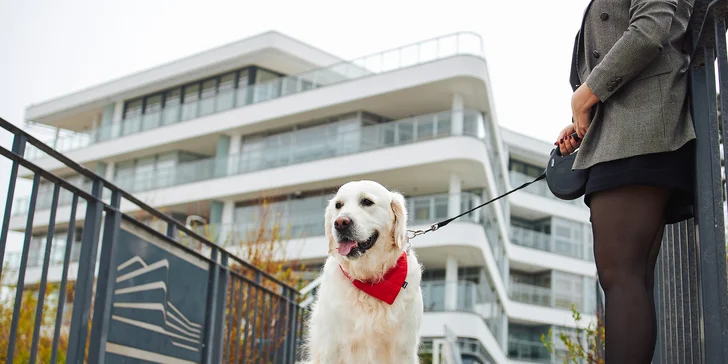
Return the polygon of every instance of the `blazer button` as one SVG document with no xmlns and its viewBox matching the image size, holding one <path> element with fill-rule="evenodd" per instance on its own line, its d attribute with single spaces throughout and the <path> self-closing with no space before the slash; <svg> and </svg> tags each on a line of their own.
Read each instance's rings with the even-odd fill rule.
<svg viewBox="0 0 728 364">
<path fill-rule="evenodd" d="M 599 58 L 600 56 L 599 52 L 597 50 L 593 50 L 592 54 L 594 58 Z"/>
<path fill-rule="evenodd" d="M 618 77 L 618 78 L 615 79 L 616 83 L 618 84 L 622 82 L 622 79 Z"/>
<path fill-rule="evenodd" d="M 600 14 L 600 17 L 602 21 L 607 21 L 609 18 L 609 14 L 605 12 L 604 12 Z"/>
<path fill-rule="evenodd" d="M 615 88 L 611 85 L 609 86 L 607 87 L 609 88 L 607 88 L 609 92 L 613 91 L 614 89 Z"/>
</svg>

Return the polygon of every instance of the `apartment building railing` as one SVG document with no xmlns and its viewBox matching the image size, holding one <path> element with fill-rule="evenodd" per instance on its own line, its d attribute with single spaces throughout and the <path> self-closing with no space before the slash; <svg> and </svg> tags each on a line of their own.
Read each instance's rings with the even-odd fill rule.
<svg viewBox="0 0 728 364">
<path fill-rule="evenodd" d="M 9 186 L 0 235 L 0 274 L 5 285 L 1 292 L 11 291 L 12 306 L 3 308 L 12 312 L 11 324 L 0 327 L 0 336 L 7 339 L 5 362 L 12 363 L 27 354 L 30 362 L 54 362 L 62 356 L 70 363 L 149 359 L 164 361 L 214 363 L 255 360 L 268 363 L 292 363 L 296 359 L 302 324 L 296 289 L 242 260 L 123 190 L 62 155 L 10 123 L 0 118 L 0 130 L 14 135 L 11 151 L 0 146 L 0 154 L 11 162 Z M 74 296 L 70 327 L 61 327 L 65 299 L 60 299 L 50 315 L 50 323 L 42 320 L 47 289 L 51 289 L 48 280 L 59 195 L 63 189 L 73 194 L 66 241 L 74 242 L 78 216 L 83 216 L 80 255 L 77 272 L 70 272 L 72 245 L 66 243 L 58 297 Z M 3 261 L 10 234 L 9 223 L 18 174 L 21 168 L 33 173 L 33 182 L 19 267 L 16 272 L 4 269 Z M 25 282 L 40 179 L 52 182 L 54 192 L 51 206 L 40 282 L 30 287 Z M 27 145 L 34 145 L 69 168 L 93 181 L 91 192 L 87 192 L 46 171 L 24 158 Z M 123 198 L 166 224 L 166 233 L 161 233 L 120 212 L 119 207 Z M 203 248 L 196 250 L 188 249 L 176 240 L 180 232 L 195 239 Z M 35 316 L 21 315 L 23 301 L 37 296 Z M 18 335 L 31 336 L 29 347 L 16 346 Z M 104 189 L 110 191 L 109 199 L 102 198 Z M 38 358 L 50 349 L 49 357 Z M 67 334 L 67 340 L 60 340 L 62 332 Z"/>
<path fill-rule="evenodd" d="M 459 312 L 470 312 L 478 315 L 484 322 L 496 339 L 500 342 L 501 332 L 506 329 L 503 326 L 505 313 L 495 293 L 486 291 L 487 289 L 483 283 L 477 284 L 471 281 L 461 280 L 450 282 L 443 280 L 421 281 L 421 286 L 423 294 L 423 303 L 425 312 L 444 312 L 448 311 Z M 446 294 L 448 285 L 456 285 L 456 297 L 454 306 L 448 306 Z"/>
<path fill-rule="evenodd" d="M 282 238 L 289 239 L 301 239 L 324 236 L 325 232 L 323 221 L 326 202 L 330 195 L 321 195 L 298 200 L 292 202 L 303 202 L 308 206 L 312 202 L 319 207 L 301 209 L 288 202 L 281 202 L 265 206 L 253 205 L 245 216 L 251 215 L 256 216 L 251 219 L 245 218 L 246 221 L 237 221 L 229 224 L 213 223 L 192 227 L 197 233 L 225 247 L 236 247 L 249 242 L 249 237 L 254 236 L 261 227 L 270 230 L 277 228 Z M 406 198 L 407 207 L 410 212 L 408 219 L 408 226 L 429 225 L 434 221 L 438 221 L 446 218 L 451 195 L 446 193 L 429 195 L 411 196 Z M 460 212 L 465 211 L 477 205 L 478 198 L 475 194 L 468 192 L 459 193 L 460 205 Z M 479 217 L 472 213 L 462 217 L 460 221 L 480 222 Z M 187 237 L 183 237 L 183 241 L 187 241 Z"/>
<path fill-rule="evenodd" d="M 510 239 L 511 243 L 521 246 L 575 258 L 593 261 L 593 254 L 585 254 L 586 247 L 584 241 L 567 241 L 563 239 L 556 240 L 552 234 L 541 232 L 518 226 L 511 225 L 510 230 Z"/>
<path fill-rule="evenodd" d="M 449 282 L 442 280 L 424 281 L 420 284 L 423 294 L 424 311 L 457 311 L 472 312 L 476 311 L 477 305 L 485 303 L 484 295 L 480 287 L 476 283 L 459 279 L 457 282 Z M 446 307 L 446 291 L 449 284 L 455 285 L 457 294 L 455 307 Z"/>
<path fill-rule="evenodd" d="M 209 115 L 319 88 L 401 69 L 459 55 L 483 56 L 482 40 L 479 35 L 471 32 L 458 32 L 383 51 L 370 55 L 294 75 L 280 77 L 266 82 L 218 92 L 212 97 L 176 105 L 116 123 L 77 133 L 46 142 L 58 151 L 65 152 L 82 148 L 91 144 L 198 118 Z M 32 160 L 43 157 L 44 153 L 29 147 L 27 158 Z"/>
<path fill-rule="evenodd" d="M 464 361 L 464 363 L 474 363 L 495 364 L 496 362 L 485 347 L 476 339 L 459 337 L 455 340 L 460 353 L 465 360 L 469 359 L 469 361 Z M 436 340 L 429 338 L 422 338 L 419 352 L 422 359 L 421 362 L 424 363 L 430 362 L 422 356 L 429 354 L 436 354 L 433 345 Z M 444 364 L 441 360 L 440 364 Z"/>
<path fill-rule="evenodd" d="M 239 154 L 212 157 L 167 167 L 115 178 L 114 183 L 127 191 L 136 193 L 190 183 L 237 175 L 330 158 L 455 136 L 483 137 L 484 133 L 481 114 L 473 110 L 462 110 L 463 122 L 462 129 L 452 129 L 452 110 L 432 114 L 417 116 L 391 122 L 361 127 L 355 130 L 335 133 L 327 138 L 302 133 L 296 134 L 291 143 L 274 148 L 268 147 Z M 29 197 L 20 197 L 15 204 L 14 215 L 22 215 L 27 209 Z M 51 193 L 38 194 L 37 209 L 49 208 L 51 200 Z M 71 194 L 63 193 L 59 205 L 70 204 Z M 88 182 L 78 187 L 89 191 L 92 183 Z"/>
<path fill-rule="evenodd" d="M 656 270 L 655 298 L 657 315 L 658 334 L 654 363 L 728 363 L 728 283 L 726 267 L 726 236 L 724 215 L 725 171 L 721 163 L 728 154 L 725 142 L 728 135 L 728 54 L 726 43 L 726 23 L 728 19 L 728 3 L 724 0 L 695 0 L 685 49 L 693 55 L 689 71 L 691 102 L 691 110 L 697 135 L 695 180 L 696 190 L 695 218 L 678 224 L 667 226 Z"/>
<path fill-rule="evenodd" d="M 552 355 L 541 341 L 532 341 L 520 339 L 516 339 L 511 337 L 508 341 L 508 357 L 513 360 L 537 363 L 552 363 Z"/>
<path fill-rule="evenodd" d="M 511 281 L 509 284 L 509 288 L 510 298 L 515 301 L 529 304 L 533 304 L 548 307 L 552 307 L 552 292 L 551 288 L 537 285 Z"/>
</svg>

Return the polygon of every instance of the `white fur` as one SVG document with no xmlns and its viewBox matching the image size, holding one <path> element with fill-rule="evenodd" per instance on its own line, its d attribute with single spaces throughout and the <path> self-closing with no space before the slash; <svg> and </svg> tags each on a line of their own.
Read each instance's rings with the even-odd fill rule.
<svg viewBox="0 0 728 364">
<path fill-rule="evenodd" d="M 340 266 L 354 279 L 373 281 L 380 279 L 396 262 L 406 247 L 406 227 L 407 215 L 404 198 L 398 193 L 389 191 L 378 183 L 370 181 L 349 182 L 342 186 L 326 208 L 325 219 L 326 233 L 329 243 L 329 256 L 323 268 L 322 279 L 309 321 L 306 342 L 308 364 L 418 364 L 419 331 L 423 312 L 422 292 L 420 286 L 422 268 L 412 250 L 408 252 L 407 287 L 400 291 L 394 303 L 390 305 L 366 294 L 354 286 L 342 273 Z M 351 259 L 337 253 L 338 237 L 332 222 L 341 214 L 347 214 L 353 222 L 355 241 L 365 241 L 375 230 L 379 232 L 379 237 L 375 244 L 361 256 Z M 373 206 L 364 206 L 359 202 L 365 197 L 374 202 Z M 337 202 L 344 204 L 339 210 L 335 206 Z"/>
</svg>

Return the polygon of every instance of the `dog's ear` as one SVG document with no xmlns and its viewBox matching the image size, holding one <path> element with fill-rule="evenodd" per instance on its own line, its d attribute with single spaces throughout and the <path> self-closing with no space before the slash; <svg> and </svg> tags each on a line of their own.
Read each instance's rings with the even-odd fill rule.
<svg viewBox="0 0 728 364">
<path fill-rule="evenodd" d="M 392 236 L 395 246 L 401 250 L 407 238 L 407 216 L 406 203 L 404 197 L 399 193 L 395 192 L 391 192 L 391 208 L 394 215 L 394 219 L 392 229 Z"/>
</svg>

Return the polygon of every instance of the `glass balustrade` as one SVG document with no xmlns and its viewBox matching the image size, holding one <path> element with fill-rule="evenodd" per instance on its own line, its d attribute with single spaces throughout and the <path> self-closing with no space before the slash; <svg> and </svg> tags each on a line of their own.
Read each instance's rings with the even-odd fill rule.
<svg viewBox="0 0 728 364">
<path fill-rule="evenodd" d="M 511 226 L 511 242 L 517 245 L 544 251 L 552 252 L 551 243 L 552 239 L 550 234 L 515 226 Z"/>
<path fill-rule="evenodd" d="M 460 281 L 450 283 L 455 285 L 457 294 L 456 305 L 453 309 L 447 309 L 445 303 L 445 299 L 448 282 L 444 281 L 425 281 L 421 282 L 421 287 L 423 294 L 424 312 L 454 311 L 460 311 L 477 312 L 476 305 L 484 303 L 483 295 L 476 283 L 470 281 L 458 280 Z"/>
<path fill-rule="evenodd" d="M 521 246 L 529 248 L 553 253 L 569 257 L 586 260 L 593 261 L 593 255 L 589 249 L 586 256 L 584 251 L 590 244 L 590 242 L 575 238 L 569 239 L 561 237 L 557 238 L 549 234 L 517 226 L 510 226 L 510 238 L 512 243 Z"/>
<path fill-rule="evenodd" d="M 362 127 L 353 130 L 338 132 L 326 138 L 307 132 L 304 128 L 296 133 L 291 143 L 251 151 L 247 153 L 215 157 L 188 162 L 173 166 L 118 177 L 112 182 L 128 192 L 136 193 L 190 183 L 253 172 L 364 152 L 453 136 L 463 136 L 482 137 L 482 130 L 478 111 L 464 110 L 463 132 L 453 132 L 451 124 L 452 111 L 448 111 L 409 118 L 391 122 Z M 47 209 L 51 205 L 52 191 L 39 192 L 36 209 Z M 13 215 L 25 214 L 28 210 L 28 196 L 16 200 L 13 209 Z M 64 190 L 59 198 L 59 206 L 69 205 L 72 195 Z M 81 187 L 90 192 L 90 184 Z"/>
<path fill-rule="evenodd" d="M 552 306 L 551 302 L 552 292 L 551 288 L 524 283 L 511 281 L 509 284 L 510 298 L 515 301 L 525 303 L 548 307 Z"/>
<path fill-rule="evenodd" d="M 516 339 L 514 338 L 509 338 L 508 343 L 508 357 L 515 360 L 539 363 L 551 363 L 551 355 L 547 348 L 540 342 Z"/>
<path fill-rule="evenodd" d="M 226 240 L 225 245 L 236 245 L 249 241 L 262 229 L 269 232 L 275 229 L 282 239 L 293 239 L 324 235 L 324 211 L 329 195 L 309 197 L 304 199 L 279 202 L 268 204 L 265 209 L 258 205 L 236 208 L 236 219 L 240 221 L 230 224 L 211 224 L 195 227 L 196 232 L 205 236 L 214 241 Z M 410 197 L 406 199 L 409 211 L 417 211 L 409 214 L 408 225 L 430 224 L 446 217 L 447 213 L 448 194 L 431 195 Z M 476 195 L 469 193 L 461 193 L 461 211 L 468 209 L 476 202 Z M 466 214 L 462 221 L 474 221 L 472 216 Z M 445 204 L 443 211 L 442 200 Z M 317 206 L 309 209 L 308 206 Z"/>
<path fill-rule="evenodd" d="M 171 124 L 193 119 L 314 89 L 384 73 L 458 55 L 483 56 L 481 36 L 468 32 L 460 32 L 431 39 L 366 56 L 298 74 L 276 78 L 262 83 L 221 91 L 210 97 L 187 97 L 185 103 L 171 105 L 153 113 L 137 115 L 119 122 L 45 142 L 61 153 L 85 147 L 99 142 L 133 134 Z M 42 158 L 45 154 L 34 148 L 29 148 L 26 152 L 26 159 Z"/>
<path fill-rule="evenodd" d="M 595 304 L 588 302 L 589 307 L 585 307 L 582 292 L 583 291 L 581 277 L 575 282 L 558 282 L 560 289 L 515 281 L 511 280 L 509 283 L 509 296 L 514 301 L 541 306 L 570 310 L 572 305 L 584 314 L 592 314 L 595 310 Z"/>
</svg>

